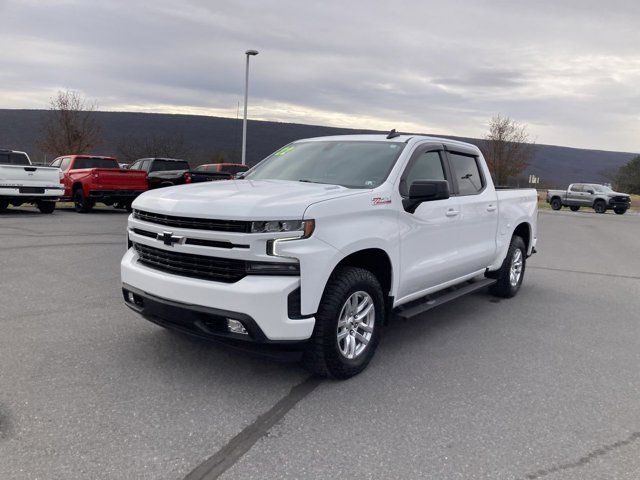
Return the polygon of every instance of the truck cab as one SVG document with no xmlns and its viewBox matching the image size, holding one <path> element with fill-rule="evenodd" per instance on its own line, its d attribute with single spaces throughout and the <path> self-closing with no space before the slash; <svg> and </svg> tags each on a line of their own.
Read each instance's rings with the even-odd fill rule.
<svg viewBox="0 0 640 480">
<path fill-rule="evenodd" d="M 495 295 L 512 298 L 522 286 L 527 258 L 534 252 L 537 239 L 537 194 L 535 190 L 496 190 L 482 153 L 474 145 L 441 138 L 391 134 L 324 137 L 296 141 L 271 154 L 240 179 L 167 188 L 142 194 L 134 203 L 127 234 L 128 249 L 120 266 L 125 304 L 145 318 L 167 328 L 238 346 L 300 348 L 303 363 L 314 373 L 345 379 L 362 371 L 371 360 L 389 315 L 415 316 L 456 297 L 488 286 Z"/>
</svg>

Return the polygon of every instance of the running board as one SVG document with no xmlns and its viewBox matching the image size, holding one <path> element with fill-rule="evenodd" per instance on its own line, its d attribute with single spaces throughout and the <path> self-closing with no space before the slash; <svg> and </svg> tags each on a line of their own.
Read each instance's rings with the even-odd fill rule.
<svg viewBox="0 0 640 480">
<path fill-rule="evenodd" d="M 395 312 L 396 316 L 402 319 L 407 319 L 421 314 L 443 304 L 487 287 L 496 283 L 495 279 L 486 278 L 481 280 L 448 288 L 434 295 L 429 295 L 423 298 L 410 303 L 406 306 L 399 306 Z"/>
</svg>

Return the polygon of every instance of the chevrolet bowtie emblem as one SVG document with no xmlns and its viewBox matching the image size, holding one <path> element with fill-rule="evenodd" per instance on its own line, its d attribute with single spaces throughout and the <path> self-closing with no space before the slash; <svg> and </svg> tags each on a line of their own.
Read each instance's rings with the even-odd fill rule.
<svg viewBox="0 0 640 480">
<path fill-rule="evenodd" d="M 157 234 L 157 240 L 158 240 L 162 241 L 165 245 L 169 246 L 173 246 L 173 244 L 178 243 L 182 240 L 184 239 L 184 237 L 176 236 L 174 236 L 172 232 L 171 232 L 166 231 L 161 233 Z"/>
</svg>

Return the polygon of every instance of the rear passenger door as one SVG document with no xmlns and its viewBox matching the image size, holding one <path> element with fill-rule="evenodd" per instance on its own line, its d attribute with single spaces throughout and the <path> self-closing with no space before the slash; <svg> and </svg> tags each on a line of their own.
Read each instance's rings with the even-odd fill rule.
<svg viewBox="0 0 640 480">
<path fill-rule="evenodd" d="M 456 198 L 460 209 L 460 217 L 456 232 L 458 247 L 457 254 L 460 266 L 459 277 L 484 269 L 494 261 L 497 247 L 496 243 L 498 223 L 498 208 L 496 190 L 487 188 L 489 172 L 474 151 L 448 149 L 446 153 L 454 181 Z"/>
<path fill-rule="evenodd" d="M 566 204 L 570 206 L 580 206 L 584 205 L 584 198 L 585 196 L 583 190 L 583 185 L 579 184 L 571 184 L 567 192 Z"/>
</svg>

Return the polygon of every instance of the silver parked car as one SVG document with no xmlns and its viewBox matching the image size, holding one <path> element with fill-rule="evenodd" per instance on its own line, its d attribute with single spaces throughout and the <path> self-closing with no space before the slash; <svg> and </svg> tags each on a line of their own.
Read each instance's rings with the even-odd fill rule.
<svg viewBox="0 0 640 480">
<path fill-rule="evenodd" d="M 593 208 L 596 213 L 604 213 L 608 210 L 612 210 L 617 214 L 621 215 L 625 213 L 630 206 L 630 198 L 629 194 L 616 192 L 609 187 L 597 184 L 575 183 L 570 185 L 567 190 L 548 190 L 546 200 L 551 206 L 553 210 L 559 210 L 566 205 L 573 211 L 577 211 L 582 207 Z"/>
</svg>

